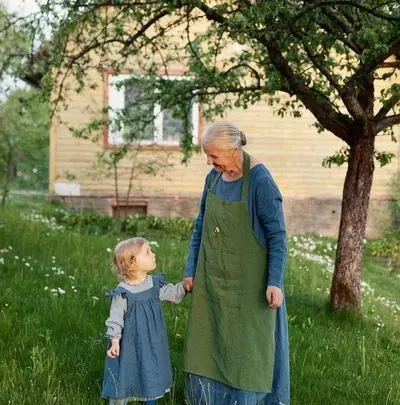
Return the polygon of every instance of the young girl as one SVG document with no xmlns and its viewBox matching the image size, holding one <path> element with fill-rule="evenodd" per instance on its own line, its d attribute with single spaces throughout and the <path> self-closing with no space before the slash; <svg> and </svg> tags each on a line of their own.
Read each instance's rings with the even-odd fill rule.
<svg viewBox="0 0 400 405">
<path fill-rule="evenodd" d="M 160 300 L 165 300 L 176 303 L 181 302 L 186 293 L 183 283 L 174 284 L 166 284 L 166 279 L 163 272 L 152 276 L 147 275 L 156 268 L 156 258 L 148 241 L 142 238 L 135 237 L 121 242 L 115 247 L 114 254 L 115 271 L 121 282 L 115 289 L 107 294 L 111 299 L 111 306 L 110 315 L 106 322 L 108 328 L 107 332 L 110 342 L 106 357 L 102 395 L 110 399 L 110 405 L 124 405 L 131 400 L 145 401 L 147 405 L 155 405 L 155 400 L 162 397 L 172 387 L 172 370 L 169 354 L 166 326 Z"/>
</svg>

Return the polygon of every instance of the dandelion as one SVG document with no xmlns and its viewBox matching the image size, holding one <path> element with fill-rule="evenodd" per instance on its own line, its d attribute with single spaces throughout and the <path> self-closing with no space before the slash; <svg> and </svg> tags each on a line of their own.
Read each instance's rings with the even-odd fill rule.
<svg viewBox="0 0 400 405">
<path fill-rule="evenodd" d="M 112 250 L 111 248 L 107 248 L 106 250 L 109 254 L 110 252 L 111 254 Z"/>
<path fill-rule="evenodd" d="M 0 264 L 4 264 L 4 258 L 0 257 Z"/>
<path fill-rule="evenodd" d="M 46 291 L 50 288 L 47 286 L 45 286 L 44 289 Z"/>
<path fill-rule="evenodd" d="M 14 257 L 16 261 L 17 260 L 20 258 L 17 256 Z"/>
<path fill-rule="evenodd" d="M 26 267 L 30 267 L 30 263 L 26 262 L 25 261 L 25 265 Z"/>
<path fill-rule="evenodd" d="M 66 291 L 59 287 L 58 288 L 58 292 L 61 294 L 65 294 L 66 292 Z"/>
<path fill-rule="evenodd" d="M 47 272 L 45 275 L 45 277 L 49 277 L 50 276 Z"/>
</svg>

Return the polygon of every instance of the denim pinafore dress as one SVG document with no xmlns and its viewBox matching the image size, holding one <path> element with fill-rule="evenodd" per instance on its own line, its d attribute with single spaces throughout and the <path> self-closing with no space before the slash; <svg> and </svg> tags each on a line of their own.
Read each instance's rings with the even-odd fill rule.
<svg viewBox="0 0 400 405">
<path fill-rule="evenodd" d="M 117 294 L 122 294 L 127 301 L 127 310 L 124 320 L 124 326 L 120 343 L 120 353 L 119 357 L 112 359 L 106 356 L 102 391 L 102 395 L 110 399 L 124 399 L 129 398 L 137 400 L 149 400 L 161 397 L 172 387 L 172 370 L 168 346 L 167 330 L 159 294 L 160 289 L 165 283 L 165 274 L 152 275 L 153 287 L 141 292 L 133 293 L 120 286 L 106 294 L 111 298 Z M 110 341 L 108 347 L 112 347 Z"/>
</svg>

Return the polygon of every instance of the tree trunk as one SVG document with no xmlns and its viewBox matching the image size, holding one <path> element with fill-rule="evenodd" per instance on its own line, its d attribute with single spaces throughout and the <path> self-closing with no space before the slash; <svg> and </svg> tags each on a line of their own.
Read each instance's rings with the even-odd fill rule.
<svg viewBox="0 0 400 405">
<path fill-rule="evenodd" d="M 340 225 L 335 266 L 331 289 L 331 306 L 333 310 L 348 309 L 357 313 L 361 313 L 361 271 L 363 244 L 367 220 L 369 203 L 374 171 L 374 146 L 375 140 L 371 128 L 366 124 L 356 138 L 350 149 L 350 154 L 348 162 L 348 167 L 344 184 Z"/>
</svg>

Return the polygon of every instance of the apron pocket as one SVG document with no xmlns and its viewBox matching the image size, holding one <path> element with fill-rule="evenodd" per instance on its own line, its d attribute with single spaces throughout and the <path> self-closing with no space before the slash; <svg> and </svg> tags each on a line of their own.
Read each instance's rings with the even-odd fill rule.
<svg viewBox="0 0 400 405">
<path fill-rule="evenodd" d="M 232 254 L 211 249 L 207 249 L 205 252 L 205 262 L 206 274 L 214 276 L 222 279 L 235 280 L 241 280 L 243 275 L 242 256 L 236 254 Z"/>
<path fill-rule="evenodd" d="M 208 273 L 205 278 L 205 282 L 206 292 L 210 299 L 217 303 L 221 304 L 222 306 L 233 307 L 239 307 L 241 300 L 241 284 L 240 279 L 232 279 L 222 278 L 212 275 Z"/>
</svg>

